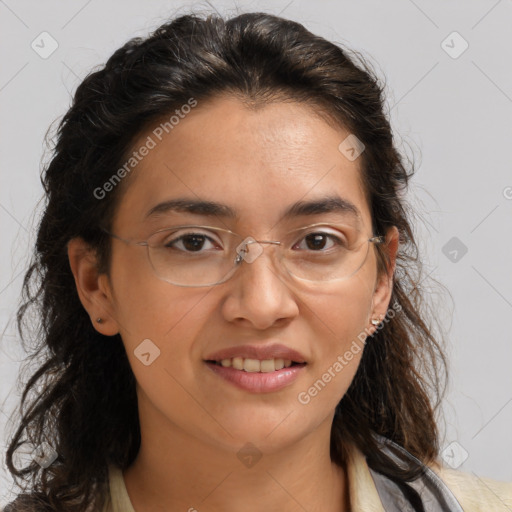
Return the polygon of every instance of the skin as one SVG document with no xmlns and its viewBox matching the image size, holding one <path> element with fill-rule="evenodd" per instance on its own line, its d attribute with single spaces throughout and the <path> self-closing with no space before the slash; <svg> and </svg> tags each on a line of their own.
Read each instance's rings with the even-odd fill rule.
<svg viewBox="0 0 512 512">
<path fill-rule="evenodd" d="M 366 262 L 356 274 L 342 281 L 302 286 L 274 270 L 271 246 L 265 245 L 265 253 L 250 264 L 244 262 L 231 279 L 218 286 L 183 288 L 156 278 L 143 248 L 113 239 L 111 275 L 97 273 L 94 255 L 79 238 L 69 242 L 69 259 L 80 297 L 97 330 L 106 335 L 121 334 L 137 383 L 142 442 L 136 461 L 123 473 L 127 489 L 136 512 L 168 510 L 233 511 L 282 510 L 334 511 L 349 510 L 346 471 L 329 460 L 330 431 L 335 408 L 349 386 L 360 362 L 361 350 L 307 406 L 298 402 L 297 395 L 311 386 L 342 355 L 365 328 L 372 332 L 371 319 L 387 313 L 392 289 L 392 280 L 399 233 L 394 226 L 385 234 L 391 263 L 388 273 L 377 276 L 375 248 L 371 245 Z M 128 180 L 111 231 L 124 238 L 144 241 L 151 233 L 176 222 L 214 224 L 260 240 L 277 240 L 283 230 L 322 221 L 337 221 L 337 214 L 323 214 L 278 222 L 285 208 L 300 199 L 308 200 L 336 193 L 354 203 L 360 211 L 365 232 L 372 237 L 370 211 L 363 192 L 358 159 L 350 162 L 337 148 L 349 133 L 324 121 L 310 106 L 291 102 L 272 103 L 253 111 L 237 99 L 223 96 L 197 106 L 139 164 Z M 260 394 L 241 390 L 209 371 L 203 360 L 215 350 L 247 343 L 271 344 L 274 340 L 302 352 L 308 363 L 294 383 L 277 392 Z M 238 220 L 218 219 L 182 213 L 169 213 L 147 221 L 144 214 L 159 202 L 183 196 L 212 200 L 229 205 L 238 212 Z M 145 367 L 133 352 L 144 339 L 150 339 L 161 350 L 160 357 Z M 236 454 L 248 441 L 255 445 L 262 456 L 250 469 L 240 462 Z M 136 147 L 152 132 L 142 133 Z"/>
</svg>

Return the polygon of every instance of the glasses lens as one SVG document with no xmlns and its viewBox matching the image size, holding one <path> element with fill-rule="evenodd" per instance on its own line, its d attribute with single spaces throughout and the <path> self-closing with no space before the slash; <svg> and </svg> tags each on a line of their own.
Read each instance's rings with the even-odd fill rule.
<svg viewBox="0 0 512 512">
<path fill-rule="evenodd" d="M 317 282 L 344 279 L 349 277 L 358 271 L 365 262 L 369 249 L 368 237 L 358 230 L 349 226 L 340 226 L 319 225 L 299 230 L 289 234 L 290 238 L 286 244 L 282 260 L 283 264 L 290 274 L 300 279 Z"/>
<path fill-rule="evenodd" d="M 228 278 L 235 269 L 233 259 L 231 255 L 235 235 L 227 232 L 212 228 L 200 226 L 178 226 L 154 234 L 148 241 L 148 253 L 151 265 L 159 278 L 174 284 L 184 286 L 206 286 L 216 284 Z"/>
</svg>

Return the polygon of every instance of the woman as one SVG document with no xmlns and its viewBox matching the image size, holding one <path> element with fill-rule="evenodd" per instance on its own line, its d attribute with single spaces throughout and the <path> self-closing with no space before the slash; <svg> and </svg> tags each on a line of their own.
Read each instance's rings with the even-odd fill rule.
<svg viewBox="0 0 512 512">
<path fill-rule="evenodd" d="M 43 176 L 47 203 L 38 234 L 35 260 L 24 282 L 27 299 L 18 316 L 20 324 L 33 307 L 43 318 L 38 338 L 44 363 L 25 386 L 23 416 L 7 450 L 7 465 L 15 478 L 32 482 L 7 510 L 117 511 L 312 510 L 342 511 L 395 510 L 507 510 L 512 504 L 512 486 L 448 470 L 441 465 L 435 413 L 442 396 L 445 358 L 421 304 L 419 257 L 402 194 L 410 177 L 393 143 L 389 122 L 383 112 L 383 93 L 378 81 L 362 60 L 358 65 L 345 51 L 291 21 L 265 14 L 244 14 L 234 18 L 182 16 L 160 27 L 148 39 L 135 38 L 113 54 L 104 68 L 89 75 L 78 88 L 73 103 L 59 127 L 54 155 Z M 36 448 L 26 468 L 16 468 L 13 458 L 24 440 Z"/>
</svg>

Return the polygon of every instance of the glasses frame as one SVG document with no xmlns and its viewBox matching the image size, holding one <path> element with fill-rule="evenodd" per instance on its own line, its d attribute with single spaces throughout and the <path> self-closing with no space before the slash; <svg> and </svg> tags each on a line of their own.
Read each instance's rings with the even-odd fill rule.
<svg viewBox="0 0 512 512">
<path fill-rule="evenodd" d="M 132 239 L 123 238 L 105 229 L 101 230 L 111 237 L 130 245 L 145 246 L 147 258 L 156 277 L 161 280 L 180 287 L 205 287 L 214 286 L 225 283 L 234 275 L 245 259 L 243 255 L 247 246 L 254 243 L 265 244 L 282 245 L 283 241 L 261 240 L 256 240 L 251 235 L 244 238 L 237 233 L 231 230 L 214 226 L 195 224 L 184 224 L 160 229 L 151 234 L 146 240 L 139 241 Z M 211 284 L 191 285 L 178 284 L 168 280 L 160 276 L 155 268 L 150 255 L 149 250 L 151 246 L 149 242 L 151 238 L 163 232 L 181 228 L 200 228 L 228 233 L 243 240 L 236 248 L 237 255 L 234 260 L 234 267 L 219 281 Z M 290 230 L 287 234 L 296 231 L 303 231 L 317 226 L 336 227 L 336 223 L 321 222 L 308 225 L 295 229 Z M 373 243 L 376 245 L 385 243 L 385 237 L 382 235 L 375 235 L 362 241 L 361 245 L 364 243 Z M 353 276 L 361 269 L 365 262 L 368 254 L 368 251 L 360 266 L 351 274 L 342 278 L 325 281 L 328 282 L 339 280 L 343 280 Z M 287 273 L 297 280 L 319 283 L 325 282 L 323 281 L 314 281 L 296 276 L 292 273 L 284 266 Z"/>
</svg>

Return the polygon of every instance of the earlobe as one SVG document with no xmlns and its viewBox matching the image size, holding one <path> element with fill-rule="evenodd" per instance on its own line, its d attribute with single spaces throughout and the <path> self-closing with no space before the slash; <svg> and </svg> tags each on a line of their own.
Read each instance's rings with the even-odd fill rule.
<svg viewBox="0 0 512 512">
<path fill-rule="evenodd" d="M 113 311 L 114 313 L 113 303 L 107 276 L 99 272 L 97 259 L 95 251 L 81 238 L 74 238 L 68 242 L 68 257 L 71 269 L 73 274 L 78 295 L 83 306 L 88 313 L 95 329 L 102 334 L 109 336 L 116 335 L 119 331 L 118 325 L 114 318 Z"/>
</svg>

